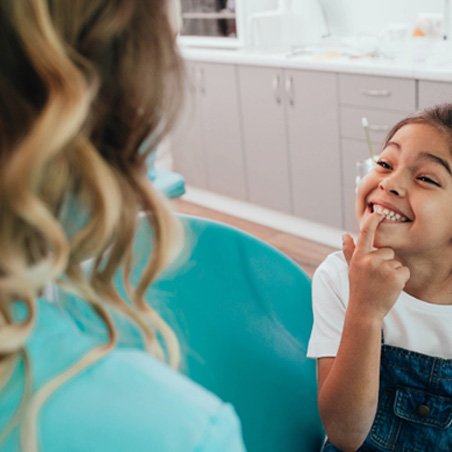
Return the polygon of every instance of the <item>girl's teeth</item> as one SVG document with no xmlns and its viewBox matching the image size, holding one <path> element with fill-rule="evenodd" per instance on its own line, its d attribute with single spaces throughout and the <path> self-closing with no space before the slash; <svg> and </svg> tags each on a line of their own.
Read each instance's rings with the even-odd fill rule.
<svg viewBox="0 0 452 452">
<path fill-rule="evenodd" d="M 374 211 L 385 216 L 385 218 L 391 221 L 398 222 L 406 222 L 407 218 L 399 214 L 388 209 L 382 207 L 378 205 L 374 205 Z"/>
</svg>

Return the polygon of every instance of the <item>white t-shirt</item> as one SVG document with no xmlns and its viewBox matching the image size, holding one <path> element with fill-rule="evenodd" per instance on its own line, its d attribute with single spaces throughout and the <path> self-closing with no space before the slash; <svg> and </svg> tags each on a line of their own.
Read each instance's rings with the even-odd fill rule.
<svg viewBox="0 0 452 452">
<path fill-rule="evenodd" d="M 384 319 L 383 326 L 384 343 L 432 356 L 452 359 L 452 305 L 436 305 L 417 299 L 406 293 L 402 292 L 394 306 Z M 314 323 L 308 347 L 308 357 L 315 358 L 336 356 L 340 342 L 345 314 L 349 297 L 348 267 L 342 252 L 338 251 L 329 255 L 318 268 L 313 277 L 313 299 Z"/>
</svg>

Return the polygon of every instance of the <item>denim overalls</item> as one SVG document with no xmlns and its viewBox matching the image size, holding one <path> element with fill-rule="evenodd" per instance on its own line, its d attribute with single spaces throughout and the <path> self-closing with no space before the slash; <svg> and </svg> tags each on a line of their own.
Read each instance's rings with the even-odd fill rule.
<svg viewBox="0 0 452 452">
<path fill-rule="evenodd" d="M 382 344 L 382 348 L 378 410 L 370 432 L 365 442 L 358 450 L 364 452 L 379 451 L 410 452 L 452 452 L 452 359 L 445 359 L 428 356 L 423 354 L 406 350 L 398 347 Z M 324 452 L 339 451 L 333 445 L 327 442 Z"/>
</svg>

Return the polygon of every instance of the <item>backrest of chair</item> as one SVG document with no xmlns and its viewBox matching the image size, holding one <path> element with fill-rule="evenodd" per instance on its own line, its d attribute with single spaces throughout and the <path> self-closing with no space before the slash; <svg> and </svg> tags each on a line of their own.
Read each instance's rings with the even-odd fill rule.
<svg viewBox="0 0 452 452">
<path fill-rule="evenodd" d="M 256 238 L 229 226 L 203 219 L 184 216 L 183 220 L 187 226 L 193 243 L 189 257 L 185 263 L 175 271 L 169 271 L 162 275 L 147 293 L 147 298 L 163 315 L 179 335 L 186 359 L 184 371 L 194 380 L 234 405 L 241 420 L 245 444 L 250 452 L 319 451 L 323 435 L 318 413 L 315 362 L 307 359 L 305 355 L 312 322 L 310 280 L 295 263 L 279 251 Z M 138 240 L 141 252 L 146 248 L 142 238 Z"/>
</svg>

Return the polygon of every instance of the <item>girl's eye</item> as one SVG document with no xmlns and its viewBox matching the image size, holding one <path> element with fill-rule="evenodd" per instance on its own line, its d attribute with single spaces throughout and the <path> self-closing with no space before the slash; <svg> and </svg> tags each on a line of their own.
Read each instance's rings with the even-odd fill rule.
<svg viewBox="0 0 452 452">
<path fill-rule="evenodd" d="M 434 185 L 440 187 L 440 184 L 434 180 L 427 176 L 419 176 L 417 179 L 422 182 L 423 182 Z"/>
<path fill-rule="evenodd" d="M 390 164 L 383 160 L 379 160 L 375 163 L 378 165 L 387 170 L 391 170 L 392 168 Z"/>
</svg>

